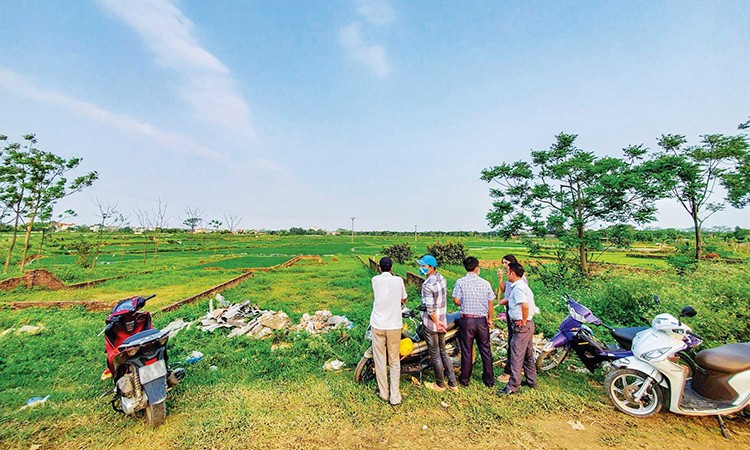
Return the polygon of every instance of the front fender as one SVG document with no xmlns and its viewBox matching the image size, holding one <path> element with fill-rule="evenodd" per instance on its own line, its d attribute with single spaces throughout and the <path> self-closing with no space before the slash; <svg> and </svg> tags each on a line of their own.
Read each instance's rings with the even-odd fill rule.
<svg viewBox="0 0 750 450">
<path fill-rule="evenodd" d="M 666 378 L 654 367 L 646 362 L 634 357 L 627 357 L 616 360 L 611 363 L 615 369 L 624 368 L 635 370 L 645 374 L 652 378 L 662 387 L 669 388 Z"/>
<path fill-rule="evenodd" d="M 564 332 L 560 331 L 554 335 L 548 342 L 544 347 L 542 351 L 546 351 L 565 346 L 569 346 L 570 341 L 571 341 L 569 333 Z"/>
</svg>

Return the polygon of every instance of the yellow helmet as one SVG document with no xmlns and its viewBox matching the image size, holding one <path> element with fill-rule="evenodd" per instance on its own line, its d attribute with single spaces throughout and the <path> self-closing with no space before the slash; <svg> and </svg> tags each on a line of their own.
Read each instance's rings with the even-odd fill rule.
<svg viewBox="0 0 750 450">
<path fill-rule="evenodd" d="M 401 356 L 404 357 L 410 355 L 413 350 L 414 346 L 413 341 L 409 338 L 405 338 L 400 341 L 399 350 Z"/>
</svg>

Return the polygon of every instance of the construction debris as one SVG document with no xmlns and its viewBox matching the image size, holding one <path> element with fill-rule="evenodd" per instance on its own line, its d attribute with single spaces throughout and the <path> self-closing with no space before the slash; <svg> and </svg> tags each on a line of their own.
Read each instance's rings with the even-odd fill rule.
<svg viewBox="0 0 750 450">
<path fill-rule="evenodd" d="M 336 316 L 327 310 L 319 310 L 313 315 L 305 313 L 300 320 L 300 324 L 294 327 L 295 330 L 304 330 L 311 334 L 324 333 L 340 328 L 352 328 L 354 324 L 344 316 Z"/>
<path fill-rule="evenodd" d="M 233 328 L 228 337 L 244 335 L 260 338 L 268 337 L 275 330 L 280 330 L 288 328 L 291 322 L 288 316 L 282 311 L 263 310 L 247 301 L 245 302 L 215 309 L 211 309 L 200 321 L 200 330 L 212 332 L 219 328 Z M 223 304 L 220 299 L 219 304 Z"/>
<path fill-rule="evenodd" d="M 507 328 L 503 326 L 499 328 L 495 328 L 490 331 L 490 339 L 493 356 L 493 360 L 498 364 L 503 364 L 507 359 L 508 335 Z M 544 337 L 542 333 L 540 333 L 533 336 L 532 340 L 533 344 L 535 357 L 539 357 L 548 341 Z"/>
<path fill-rule="evenodd" d="M 180 330 L 185 329 L 189 329 L 193 322 L 186 322 L 181 318 L 175 320 L 170 323 L 165 327 L 160 330 L 163 332 L 168 332 L 169 338 L 173 338 Z"/>
<path fill-rule="evenodd" d="M 337 360 L 329 360 L 324 364 L 323 369 L 323 370 L 328 371 L 338 371 L 345 367 L 345 363 L 343 361 Z"/>
<path fill-rule="evenodd" d="M 44 324 L 39 324 L 39 326 L 25 325 L 18 328 L 12 327 L 5 330 L 0 334 L 0 336 L 4 336 L 12 332 L 16 335 L 24 334 L 28 334 L 33 335 L 45 330 Z"/>
</svg>

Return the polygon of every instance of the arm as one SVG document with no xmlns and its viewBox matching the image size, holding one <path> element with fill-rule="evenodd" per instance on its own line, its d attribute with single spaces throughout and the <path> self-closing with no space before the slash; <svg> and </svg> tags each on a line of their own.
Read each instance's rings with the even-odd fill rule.
<svg viewBox="0 0 750 450">
<path fill-rule="evenodd" d="M 521 303 L 520 306 L 521 306 L 522 314 L 522 320 L 518 321 L 516 321 L 516 324 L 520 326 L 525 326 L 527 323 L 529 312 L 529 307 L 528 303 Z"/>
<path fill-rule="evenodd" d="M 403 281 L 401 282 L 402 286 L 402 296 L 401 303 L 402 305 L 405 304 L 408 296 L 404 286 Z"/>
<path fill-rule="evenodd" d="M 454 304 L 458 306 L 462 305 L 461 304 L 461 300 L 457 297 L 453 297 Z"/>
</svg>

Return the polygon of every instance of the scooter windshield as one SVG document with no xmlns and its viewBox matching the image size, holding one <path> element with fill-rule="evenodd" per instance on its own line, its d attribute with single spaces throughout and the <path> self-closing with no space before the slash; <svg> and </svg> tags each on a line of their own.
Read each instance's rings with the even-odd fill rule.
<svg viewBox="0 0 750 450">
<path fill-rule="evenodd" d="M 568 303 L 569 315 L 570 313 L 571 317 L 579 322 L 583 323 L 598 324 L 602 322 L 597 318 L 588 308 L 573 300 L 569 298 Z"/>
</svg>

